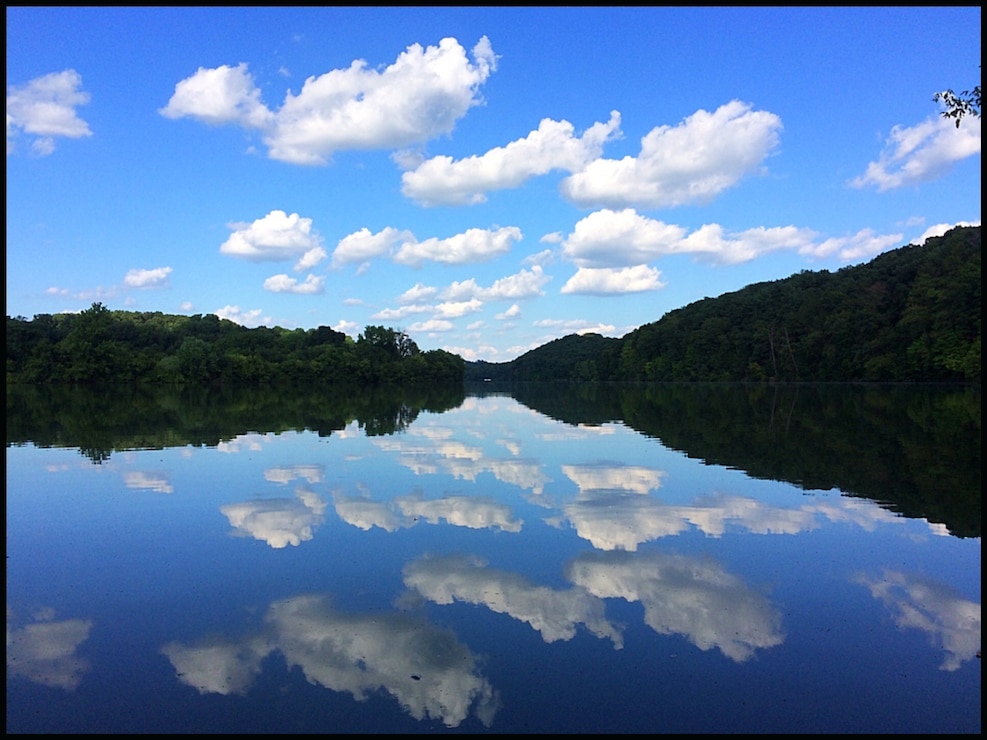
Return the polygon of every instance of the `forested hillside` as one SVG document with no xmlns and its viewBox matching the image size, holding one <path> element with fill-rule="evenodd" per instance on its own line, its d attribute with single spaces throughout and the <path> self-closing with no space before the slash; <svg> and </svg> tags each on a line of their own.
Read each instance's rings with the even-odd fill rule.
<svg viewBox="0 0 987 740">
<path fill-rule="evenodd" d="M 392 383 L 461 383 L 464 362 L 459 356 L 439 350 L 423 352 L 404 332 L 371 325 L 355 340 L 324 325 L 312 330 L 259 327 L 250 329 L 211 314 L 188 316 L 110 310 L 98 303 L 78 314 L 36 315 L 33 320 L 7 317 L 7 383 L 34 383 L 151 382 L 171 384 L 250 384 L 331 382 L 369 384 Z"/>
<path fill-rule="evenodd" d="M 981 366 L 981 231 L 979 227 L 957 227 L 943 236 L 881 254 L 868 263 L 835 271 L 805 271 L 782 280 L 755 284 L 735 292 L 689 304 L 639 328 L 617 341 L 595 335 L 566 337 L 528 352 L 509 364 L 467 364 L 467 378 L 505 380 L 754 381 L 980 382 Z"/>
</svg>

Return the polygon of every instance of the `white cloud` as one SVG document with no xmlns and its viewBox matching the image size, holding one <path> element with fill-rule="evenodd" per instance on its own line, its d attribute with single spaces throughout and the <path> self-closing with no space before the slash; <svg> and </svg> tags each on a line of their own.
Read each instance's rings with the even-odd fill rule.
<svg viewBox="0 0 987 740">
<path fill-rule="evenodd" d="M 417 303 L 430 300 L 438 293 L 437 288 L 426 286 L 420 283 L 415 283 L 417 284 L 398 297 L 398 303 Z"/>
<path fill-rule="evenodd" d="M 296 269 L 303 269 L 321 260 L 326 254 L 321 248 L 321 238 L 312 228 L 312 219 L 300 217 L 296 212 L 290 215 L 280 210 L 273 210 L 266 216 L 251 223 L 233 223 L 228 226 L 235 231 L 220 247 L 221 253 L 254 261 L 279 261 L 299 257 Z"/>
<path fill-rule="evenodd" d="M 495 318 L 500 320 L 520 318 L 521 314 L 521 309 L 519 305 L 515 303 L 510 306 L 510 308 L 503 312 L 496 315 Z"/>
<path fill-rule="evenodd" d="M 278 274 L 265 279 L 263 286 L 265 290 L 277 293 L 314 294 L 322 294 L 324 289 L 325 276 L 308 275 L 304 281 L 300 283 L 297 279 L 284 274 Z"/>
<path fill-rule="evenodd" d="M 470 313 L 474 313 L 482 309 L 483 303 L 475 298 L 468 301 L 448 302 L 438 304 L 435 308 L 436 313 L 438 317 L 447 318 L 458 318 Z"/>
<path fill-rule="evenodd" d="M 9 86 L 6 101 L 7 154 L 14 150 L 14 138 L 22 131 L 33 136 L 31 145 L 36 154 L 45 156 L 54 152 L 54 137 L 79 138 L 93 135 L 87 123 L 77 116 L 76 107 L 89 103 L 90 95 L 80 89 L 82 84 L 81 74 L 72 69 L 67 69 L 61 72 L 52 73 L 36 78 L 21 86 Z"/>
<path fill-rule="evenodd" d="M 589 164 L 584 170 L 564 179 L 561 185 L 563 195 L 578 205 L 586 207 L 599 206 L 622 207 L 630 205 L 665 207 L 708 202 L 725 190 L 735 185 L 745 176 L 760 169 L 763 161 L 777 146 L 782 125 L 779 117 L 769 112 L 752 110 L 750 105 L 734 100 L 722 106 L 712 113 L 700 109 L 676 127 L 658 126 L 642 138 L 641 152 L 638 157 L 627 156 L 620 160 L 599 159 Z"/>
<path fill-rule="evenodd" d="M 365 60 L 355 60 L 350 66 L 307 78 L 297 96 L 288 91 L 280 109 L 271 112 L 260 100 L 260 91 L 244 64 L 197 70 L 196 74 L 178 83 L 169 104 L 159 112 L 169 118 L 192 117 L 212 124 L 231 123 L 262 131 L 271 158 L 297 164 L 326 164 L 335 151 L 358 149 L 394 149 L 418 144 L 451 131 L 459 118 L 480 101 L 479 89 L 496 67 L 497 58 L 485 36 L 472 49 L 472 63 L 456 38 L 443 38 L 437 46 L 411 45 L 383 70 L 369 68 Z"/>
<path fill-rule="evenodd" d="M 827 239 L 820 243 L 807 245 L 798 251 L 802 254 L 806 254 L 816 258 L 824 258 L 836 254 L 839 259 L 847 261 L 864 259 L 901 245 L 903 238 L 903 234 L 878 235 L 872 229 L 866 228 L 849 237 L 836 237 Z"/>
<path fill-rule="evenodd" d="M 178 83 L 173 94 L 166 107 L 159 110 L 159 114 L 172 119 L 191 117 L 212 125 L 235 123 L 251 128 L 265 128 L 273 122 L 273 115 L 260 100 L 260 93 L 244 62 L 235 67 L 224 65 L 213 69 L 199 68 L 194 75 Z"/>
<path fill-rule="evenodd" d="M 447 264 L 465 264 L 486 261 L 507 253 L 514 242 L 522 240 L 522 233 L 518 227 L 511 226 L 492 230 L 474 228 L 448 238 L 430 238 L 421 242 L 407 241 L 402 244 L 394 256 L 394 262 L 419 268 L 426 259 Z"/>
<path fill-rule="evenodd" d="M 617 211 L 603 209 L 590 214 L 576 223 L 572 233 L 563 241 L 563 255 L 581 267 L 617 267 L 644 263 L 666 254 L 674 252 L 687 232 L 684 227 L 666 224 L 640 215 L 633 209 Z"/>
<path fill-rule="evenodd" d="M 455 327 L 450 321 L 442 319 L 433 319 L 422 322 L 413 323 L 407 331 L 415 333 L 422 332 L 445 332 L 450 331 Z"/>
<path fill-rule="evenodd" d="M 661 273 L 656 269 L 643 264 L 631 267 L 621 268 L 588 268 L 580 267 L 575 274 L 565 283 L 560 292 L 564 294 L 619 294 L 652 291 L 665 287 L 660 279 Z"/>
<path fill-rule="evenodd" d="M 874 187 L 880 192 L 931 181 L 941 177 L 957 162 L 981 152 L 981 122 L 979 118 L 971 118 L 958 129 L 952 120 L 939 118 L 927 120 L 913 127 L 896 126 L 892 129 L 878 160 L 868 164 L 865 173 L 849 181 L 848 186 L 855 188 Z"/>
<path fill-rule="evenodd" d="M 169 275 L 173 271 L 171 267 L 161 267 L 150 269 L 135 269 L 129 270 L 125 276 L 124 281 L 126 286 L 145 289 L 150 288 L 158 288 L 167 285 Z"/>
<path fill-rule="evenodd" d="M 490 150 L 484 154 L 455 161 L 449 156 L 438 156 L 422 162 L 414 170 L 402 174 L 402 193 L 426 205 L 456 205 L 484 203 L 488 191 L 517 187 L 530 178 L 556 170 L 576 172 L 601 155 L 603 144 L 619 135 L 620 113 L 614 110 L 608 123 L 595 123 L 579 137 L 575 136 L 573 125 L 567 121 L 542 120 L 537 128 L 524 138 Z"/>
<path fill-rule="evenodd" d="M 808 229 L 793 227 L 758 227 L 727 235 L 721 225 L 707 224 L 689 234 L 684 227 L 669 224 L 640 215 L 633 208 L 617 211 L 603 209 L 589 215 L 577 223 L 562 245 L 562 254 L 581 268 L 610 268 L 640 265 L 671 254 L 693 254 L 719 264 L 734 264 L 751 260 L 771 251 L 786 249 L 811 250 L 816 233 Z"/>
<path fill-rule="evenodd" d="M 541 328 L 551 329 L 557 332 L 568 334 L 575 333 L 581 335 L 591 333 L 595 333 L 603 335 L 612 335 L 616 330 L 615 326 L 608 324 L 594 323 L 581 319 L 566 320 L 556 319 L 544 319 L 533 322 L 534 326 Z"/>
<path fill-rule="evenodd" d="M 262 324 L 267 325 L 272 323 L 271 317 L 262 317 L 262 309 L 256 309 L 245 311 L 236 305 L 228 305 L 213 312 L 222 319 L 227 319 L 241 325 L 255 327 Z"/>
<path fill-rule="evenodd" d="M 332 254 L 332 265 L 337 266 L 349 263 L 364 262 L 373 258 L 388 255 L 399 245 L 408 242 L 414 242 L 415 238 L 411 232 L 390 227 L 385 228 L 375 234 L 365 227 L 341 239 Z"/>
<path fill-rule="evenodd" d="M 793 226 L 777 227 L 758 227 L 726 235 L 722 226 L 715 224 L 708 224 L 699 228 L 684 239 L 677 251 L 699 255 L 719 264 L 735 264 L 752 260 L 770 252 L 782 249 L 792 249 L 802 251 L 811 248 L 813 240 L 817 235 L 813 230 Z"/>
<path fill-rule="evenodd" d="M 471 298 L 477 298 L 484 301 L 516 300 L 545 295 L 541 288 L 552 279 L 544 275 L 541 267 L 536 265 L 530 270 L 522 270 L 515 274 L 498 279 L 488 288 L 481 287 L 472 279 L 460 282 L 454 282 L 441 293 L 442 298 L 450 300 L 467 300 Z"/>
<path fill-rule="evenodd" d="M 433 306 L 425 304 L 417 304 L 415 305 L 406 305 L 396 309 L 387 308 L 372 314 L 371 318 L 377 320 L 398 321 L 412 315 L 432 312 L 435 310 Z"/>
<path fill-rule="evenodd" d="M 302 271 L 310 269 L 323 261 L 328 256 L 323 246 L 314 247 L 303 254 L 294 267 L 295 271 Z"/>
<path fill-rule="evenodd" d="M 342 332 L 355 338 L 362 329 L 362 326 L 355 322 L 347 320 L 342 320 L 331 327 L 336 331 Z"/>
<path fill-rule="evenodd" d="M 948 231 L 956 227 L 980 226 L 980 220 L 973 222 L 958 222 L 954 224 L 943 223 L 934 225 L 927 228 L 924 233 L 920 236 L 916 243 L 920 244 L 924 244 L 927 239 L 944 235 Z"/>
</svg>

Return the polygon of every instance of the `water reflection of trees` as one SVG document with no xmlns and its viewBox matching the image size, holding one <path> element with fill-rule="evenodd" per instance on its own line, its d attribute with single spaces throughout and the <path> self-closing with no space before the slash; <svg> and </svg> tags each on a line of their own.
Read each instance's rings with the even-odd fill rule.
<svg viewBox="0 0 987 740">
<path fill-rule="evenodd" d="M 538 412 L 568 424 L 591 425 L 619 422 L 691 457 L 744 471 L 753 477 L 787 482 L 806 489 L 831 490 L 874 500 L 899 513 L 946 525 L 954 536 L 981 536 L 981 395 L 979 389 L 922 386 L 718 384 L 543 384 L 495 388 L 485 383 L 477 393 L 509 395 Z M 193 387 L 181 389 L 128 386 L 102 390 L 56 386 L 7 386 L 7 443 L 78 447 L 92 462 L 104 462 L 115 450 L 216 445 L 246 432 L 271 433 L 310 430 L 326 437 L 356 421 L 368 436 L 385 437 L 408 429 L 422 411 L 441 412 L 461 406 L 467 394 L 463 386 L 354 388 L 335 386 L 302 389 L 294 387 L 208 389 Z"/>
<path fill-rule="evenodd" d="M 143 384 L 98 388 L 49 385 L 7 387 L 7 444 L 31 443 L 40 447 L 76 447 L 95 463 L 105 462 L 113 452 L 128 449 L 159 449 L 178 446 L 215 446 L 246 432 L 271 433 L 309 430 L 326 437 L 355 421 L 368 436 L 387 435 L 405 430 L 422 411 L 441 412 L 460 406 L 465 397 L 462 387 L 379 386 L 367 389 L 334 385 L 308 388 L 277 386 L 266 388 L 151 387 Z"/>
<path fill-rule="evenodd" d="M 756 478 L 784 481 L 806 489 L 836 490 L 875 500 L 904 515 L 945 524 L 955 536 L 981 536 L 980 460 L 981 400 L 980 389 L 918 386 L 718 384 L 574 384 L 561 388 L 556 384 L 526 384 L 512 387 L 513 397 L 531 408 L 568 424 L 599 424 L 619 421 L 667 446 L 709 463 L 739 469 Z"/>
</svg>

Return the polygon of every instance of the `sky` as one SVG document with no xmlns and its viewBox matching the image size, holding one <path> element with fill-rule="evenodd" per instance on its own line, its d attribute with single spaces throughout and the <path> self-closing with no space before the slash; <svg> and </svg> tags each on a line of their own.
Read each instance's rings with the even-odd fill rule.
<svg viewBox="0 0 987 740">
<path fill-rule="evenodd" d="M 422 350 L 443 349 L 468 359 L 503 363 L 559 337 L 588 331 L 617 338 L 695 301 L 808 270 L 836 270 L 964 224 L 981 223 L 981 119 L 947 120 L 933 95 L 948 88 L 958 93 L 980 84 L 980 7 L 747 8 L 383 7 L 357 8 L 80 8 L 7 6 L 6 307 L 8 317 L 81 311 L 98 302 L 114 310 L 217 315 L 247 326 L 331 327 L 355 338 L 369 325 L 404 331 Z"/>
</svg>

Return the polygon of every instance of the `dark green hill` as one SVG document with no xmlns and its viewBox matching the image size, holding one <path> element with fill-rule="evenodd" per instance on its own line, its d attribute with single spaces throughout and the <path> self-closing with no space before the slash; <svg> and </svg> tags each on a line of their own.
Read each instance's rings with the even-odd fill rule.
<svg viewBox="0 0 987 740">
<path fill-rule="evenodd" d="M 552 381 L 556 380 L 591 381 L 612 380 L 618 365 L 622 340 L 591 333 L 580 335 L 574 334 L 555 340 L 528 352 L 509 363 L 495 363 L 479 362 L 467 363 L 465 377 L 466 381 L 483 380 Z"/>
<path fill-rule="evenodd" d="M 981 369 L 981 230 L 977 227 L 956 227 L 943 236 L 883 253 L 869 262 L 836 271 L 804 271 L 785 279 L 751 285 L 741 290 L 692 303 L 615 340 L 595 335 L 565 337 L 531 351 L 509 363 L 466 363 L 466 379 L 490 378 L 494 380 L 756 381 L 857 382 L 979 382 Z"/>
</svg>

